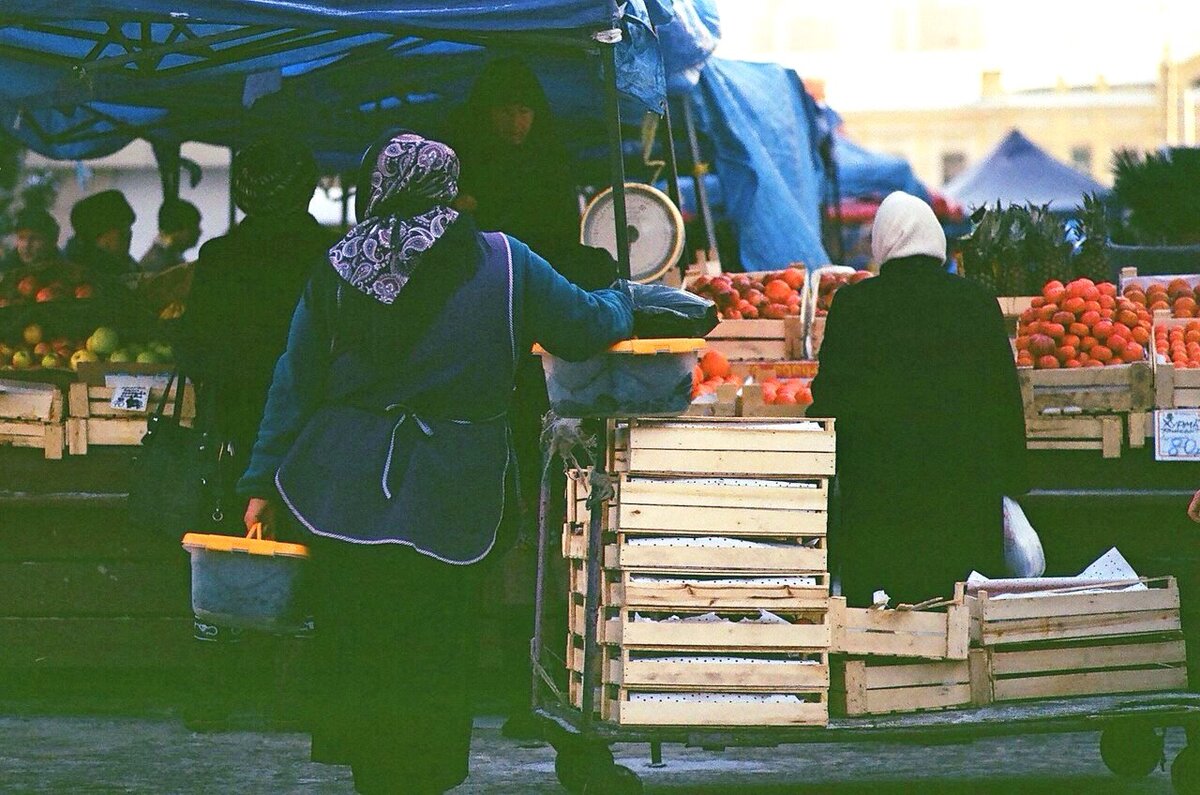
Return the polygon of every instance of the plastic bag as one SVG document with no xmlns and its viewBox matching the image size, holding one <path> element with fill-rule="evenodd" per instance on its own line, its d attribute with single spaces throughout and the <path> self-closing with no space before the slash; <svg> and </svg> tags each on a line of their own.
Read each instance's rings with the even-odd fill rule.
<svg viewBox="0 0 1200 795">
<path fill-rule="evenodd" d="M 657 284 L 627 283 L 634 305 L 634 336 L 645 339 L 660 338 L 702 338 L 714 328 L 719 321 L 715 303 L 699 296 L 682 290 Z"/>
<path fill-rule="evenodd" d="M 1016 501 L 1008 497 L 1003 497 L 1004 538 L 1004 557 L 1009 576 L 1024 578 L 1039 577 L 1044 574 L 1046 566 L 1044 552 L 1039 536 L 1028 520 L 1020 506 Z"/>
</svg>

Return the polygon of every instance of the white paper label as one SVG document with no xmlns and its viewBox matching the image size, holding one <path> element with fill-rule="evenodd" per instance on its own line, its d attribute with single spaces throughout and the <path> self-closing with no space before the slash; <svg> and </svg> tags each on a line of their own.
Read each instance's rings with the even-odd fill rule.
<svg viewBox="0 0 1200 795">
<path fill-rule="evenodd" d="M 148 404 L 150 390 L 148 386 L 131 385 L 124 385 L 116 388 L 110 403 L 111 408 L 135 412 L 146 412 Z"/>
<path fill-rule="evenodd" d="M 1200 410 L 1192 409 L 1173 409 L 1155 411 L 1155 458 L 1160 461 L 1200 461 Z"/>
</svg>

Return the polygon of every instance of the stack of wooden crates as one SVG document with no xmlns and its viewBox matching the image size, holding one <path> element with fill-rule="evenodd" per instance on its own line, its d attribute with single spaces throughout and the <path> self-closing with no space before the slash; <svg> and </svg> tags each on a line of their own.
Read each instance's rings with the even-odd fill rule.
<svg viewBox="0 0 1200 795">
<path fill-rule="evenodd" d="M 846 608 L 842 599 L 833 600 L 833 651 L 847 655 L 835 662 L 832 699 L 835 711 L 851 716 L 987 705 L 998 702 L 1181 689 L 1187 687 L 1186 654 L 1181 632 L 1179 594 L 1175 579 L 1167 577 L 1147 581 L 1144 588 L 1125 590 L 1081 587 L 1024 596 L 996 596 L 981 588 L 969 596 L 965 585 L 960 583 L 953 598 L 932 610 L 882 610 Z"/>
<path fill-rule="evenodd" d="M 829 654 L 832 633 L 826 543 L 828 488 L 834 470 L 835 440 L 832 420 L 759 420 L 681 419 L 664 421 L 639 420 L 614 424 L 610 441 L 613 493 L 610 499 L 599 504 L 604 528 L 604 568 L 600 626 L 602 689 L 596 700 L 601 718 L 625 725 L 719 726 L 824 725 L 828 720 Z M 570 605 L 567 659 L 571 679 L 570 697 L 577 707 L 582 705 L 584 605 L 587 583 L 588 472 L 573 472 L 568 479 L 568 517 L 563 546 L 570 565 Z"/>
</svg>

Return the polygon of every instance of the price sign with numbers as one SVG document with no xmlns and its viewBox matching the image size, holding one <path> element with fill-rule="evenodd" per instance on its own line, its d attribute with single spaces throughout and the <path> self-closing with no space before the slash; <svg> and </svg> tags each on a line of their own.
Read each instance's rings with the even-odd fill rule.
<svg viewBox="0 0 1200 795">
<path fill-rule="evenodd" d="M 1155 445 L 1156 461 L 1200 461 L 1200 410 L 1192 409 L 1173 409 L 1155 411 Z"/>
</svg>

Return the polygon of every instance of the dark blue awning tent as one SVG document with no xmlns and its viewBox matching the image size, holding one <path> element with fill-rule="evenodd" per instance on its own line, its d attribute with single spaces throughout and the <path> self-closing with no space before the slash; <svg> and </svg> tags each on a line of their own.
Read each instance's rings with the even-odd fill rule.
<svg viewBox="0 0 1200 795">
<path fill-rule="evenodd" d="M 947 184 L 943 192 L 970 210 L 986 205 L 1030 203 L 1049 206 L 1054 212 L 1070 212 L 1082 203 L 1083 195 L 1092 193 L 1107 194 L 1107 190 L 1096 181 L 1054 158 L 1014 129 L 1003 140 L 992 153 Z"/>
<path fill-rule="evenodd" d="M 830 262 L 821 241 L 821 168 L 816 146 L 816 108 L 796 73 L 776 64 L 754 63 L 713 58 L 706 62 L 698 87 L 691 96 L 698 125 L 715 147 L 715 169 L 720 178 L 726 214 L 737 225 L 741 265 L 748 270 L 778 268 L 799 260 L 814 269 Z"/>
<path fill-rule="evenodd" d="M 496 52 L 519 51 L 545 80 L 555 111 L 570 118 L 598 121 L 603 117 L 597 53 L 615 45 L 618 86 L 628 107 L 661 111 L 665 106 L 666 76 L 655 27 L 667 30 L 681 59 L 695 65 L 686 48 L 696 44 L 674 17 L 675 5 L 699 13 L 692 0 L 627 0 L 618 7 L 609 0 L 508 0 L 498 3 L 469 0 L 346 0 L 298 3 L 291 0 L 66 0 L 54 3 L 0 0 L 0 128 L 36 152 L 59 159 L 84 159 L 110 154 L 137 137 L 170 144 L 188 140 L 234 146 L 284 128 L 325 152 L 357 153 L 374 135 L 399 121 L 417 127 L 442 117 L 448 107 L 463 100 L 483 63 Z"/>
</svg>

